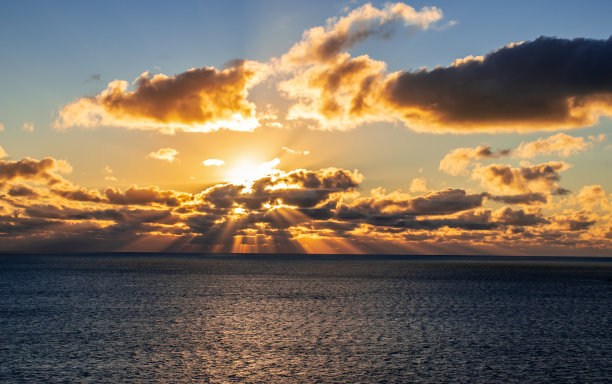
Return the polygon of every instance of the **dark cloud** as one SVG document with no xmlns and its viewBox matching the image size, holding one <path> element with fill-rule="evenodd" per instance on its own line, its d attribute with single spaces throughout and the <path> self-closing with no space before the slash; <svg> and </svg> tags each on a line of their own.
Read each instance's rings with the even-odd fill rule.
<svg viewBox="0 0 612 384">
<path fill-rule="evenodd" d="M 362 179 L 360 173 L 334 168 L 315 171 L 297 170 L 274 176 L 267 176 L 257 180 L 248 188 L 243 185 L 226 184 L 215 186 L 202 193 L 202 198 L 216 207 L 223 208 L 229 208 L 236 204 L 242 205 L 250 209 L 260 209 L 264 203 L 272 204 L 278 201 L 284 204 L 304 208 L 311 208 L 325 202 L 332 193 L 351 191 L 358 186 Z"/>
<path fill-rule="evenodd" d="M 472 174 L 473 179 L 481 181 L 483 185 L 492 190 L 502 194 L 519 195 L 537 198 L 537 194 L 566 194 L 568 191 L 558 186 L 558 182 L 560 179 L 558 172 L 563 171 L 569 168 L 569 164 L 562 162 L 555 162 L 551 162 L 534 165 L 524 166 L 520 168 L 513 168 L 507 165 L 495 164 L 476 168 Z"/>
<path fill-rule="evenodd" d="M 523 210 L 514 210 L 510 207 L 506 207 L 496 212 L 495 217 L 497 221 L 507 225 L 520 226 L 531 226 L 540 224 L 549 223 L 549 221 L 542 217 L 541 212 L 538 211 L 534 213 L 527 213 Z"/>
<path fill-rule="evenodd" d="M 494 195 L 488 194 L 487 197 L 494 201 L 501 202 L 507 204 L 520 204 L 524 205 L 543 204 L 547 202 L 547 196 L 542 193 L 523 193 L 525 194 L 507 195 Z"/>
<path fill-rule="evenodd" d="M 37 198 L 39 195 L 35 190 L 26 185 L 14 185 L 9 189 L 8 194 L 13 197 L 25 197 L 31 199 Z"/>
<path fill-rule="evenodd" d="M 442 67 L 427 71 L 405 72 L 387 83 L 388 100 L 397 109 L 415 110 L 434 115 L 434 121 L 446 129 L 467 132 L 475 129 L 508 128 L 523 130 L 587 126 L 596 123 L 598 115 L 609 114 L 612 110 L 612 47 L 612 38 L 607 40 L 577 39 L 570 40 L 547 37 L 541 37 L 536 40 L 504 47 L 487 55 L 481 60 L 466 60 L 450 67 Z"/>
<path fill-rule="evenodd" d="M 0 182 L 11 181 L 16 179 L 33 180 L 41 181 L 49 185 L 53 185 L 61 182 L 62 178 L 56 174 L 64 168 L 70 167 L 64 162 L 60 162 L 52 158 L 48 157 L 41 160 L 36 160 L 28 158 L 16 161 L 4 161 L 0 160 Z"/>
</svg>

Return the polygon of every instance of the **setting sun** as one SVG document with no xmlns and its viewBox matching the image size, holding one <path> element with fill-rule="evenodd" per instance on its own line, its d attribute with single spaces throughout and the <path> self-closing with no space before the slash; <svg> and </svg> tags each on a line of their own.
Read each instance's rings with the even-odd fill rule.
<svg viewBox="0 0 612 384">
<path fill-rule="evenodd" d="M 234 184 L 241 185 L 239 184 L 246 185 L 251 184 L 253 181 L 278 172 L 275 168 L 280 162 L 279 158 L 274 158 L 273 160 L 259 164 L 251 160 L 243 160 L 239 162 L 227 172 L 227 180 Z"/>
</svg>

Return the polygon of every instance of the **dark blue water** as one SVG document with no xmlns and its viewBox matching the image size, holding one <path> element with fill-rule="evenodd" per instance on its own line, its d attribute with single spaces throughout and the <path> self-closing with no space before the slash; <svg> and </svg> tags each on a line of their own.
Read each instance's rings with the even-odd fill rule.
<svg viewBox="0 0 612 384">
<path fill-rule="evenodd" d="M 216 258 L 141 256 L 0 256 L 0 382 L 73 382 L 324 383 L 521 383 L 530 382 L 553 383 L 571 382 L 600 383 L 612 381 L 612 262 L 439 259 L 432 261 L 403 259 L 343 258 Z"/>
</svg>

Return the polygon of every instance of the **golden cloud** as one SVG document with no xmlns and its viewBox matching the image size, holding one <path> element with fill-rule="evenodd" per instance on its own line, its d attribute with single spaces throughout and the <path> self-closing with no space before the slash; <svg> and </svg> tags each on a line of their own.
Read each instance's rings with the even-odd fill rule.
<svg viewBox="0 0 612 384">
<path fill-rule="evenodd" d="M 41 160 L 25 159 L 12 162 L 0 162 L 0 234 L 4 250 L 62 250 L 111 251 L 124 250 L 226 252 L 412 252 L 420 253 L 471 252 L 484 247 L 495 253 L 509 241 L 527 246 L 560 245 L 582 250 L 586 247 L 599 247 L 603 250 L 610 249 L 612 242 L 608 237 L 610 216 L 601 216 L 589 210 L 608 198 L 600 186 L 588 186 L 571 198 L 583 205 L 581 212 L 568 210 L 546 216 L 542 210 L 532 207 L 517 209 L 506 207 L 495 210 L 483 206 L 494 196 L 486 192 L 470 193 L 462 189 L 450 188 L 414 196 L 398 191 L 387 193 L 379 188 L 372 191 L 369 197 L 359 197 L 357 190 L 364 177 L 358 172 L 335 168 L 307 170 L 278 171 L 252 181 L 250 186 L 228 183 L 216 185 L 197 194 L 162 189 L 156 186 L 90 190 L 74 186 L 67 181 L 54 182 L 62 167 L 61 162 L 51 158 Z M 524 192 L 525 196 L 559 194 L 558 173 L 568 167 L 565 163 L 553 162 L 518 169 L 496 165 L 482 169 L 483 175 L 494 174 L 486 182 L 502 189 L 544 192 Z M 609 209 L 608 204 L 601 203 L 600 208 Z"/>
<path fill-rule="evenodd" d="M 82 127 L 115 126 L 136 129 L 158 130 L 163 133 L 173 134 L 178 131 L 197 132 L 207 132 L 223 129 L 247 131 L 255 129 L 259 124 L 255 115 L 255 106 L 247 100 L 249 89 L 266 77 L 269 73 L 269 66 L 253 61 L 237 60 L 221 71 L 211 67 L 195 68 L 171 77 L 161 74 L 152 75 L 146 71 L 134 81 L 135 89 L 129 90 L 128 82 L 121 80 L 112 81 L 104 91 L 94 97 L 83 97 L 65 106 L 59 113 L 59 117 L 54 124 L 55 129 L 63 130 L 69 127 Z"/>
<path fill-rule="evenodd" d="M 329 19 L 325 27 L 320 26 L 312 28 L 304 32 L 302 40 L 291 48 L 281 59 L 283 67 L 302 66 L 317 63 L 323 63 L 335 60 L 342 52 L 351 48 L 356 44 L 365 40 L 372 36 L 384 38 L 389 36 L 399 23 L 415 29 L 427 29 L 429 25 L 441 19 L 442 11 L 434 7 L 425 7 L 418 11 L 403 3 L 385 4 L 384 9 L 379 9 L 367 4 L 353 10 L 345 17 Z"/>
<path fill-rule="evenodd" d="M 290 108 L 288 117 L 316 120 L 322 129 L 349 129 L 368 122 L 383 121 L 401 122 L 413 130 L 432 133 L 472 133 L 477 132 L 553 130 L 584 127 L 596 124 L 601 116 L 612 116 L 612 69 L 606 65 L 612 55 L 612 40 L 564 39 L 542 37 L 532 41 L 508 45 L 481 58 L 472 58 L 456 61 L 451 66 L 392 73 L 386 73 L 385 63 L 363 56 L 352 58 L 345 52 L 335 54 L 322 60 L 307 61 L 308 69 L 297 71 L 295 77 L 279 84 L 279 88 L 288 97 L 299 101 Z M 316 49 L 308 38 L 296 47 Z"/>
<path fill-rule="evenodd" d="M 520 168 L 513 168 L 507 165 L 495 164 L 489 165 L 484 167 L 480 166 L 474 169 L 472 178 L 481 182 L 483 186 L 492 192 L 504 194 L 531 194 L 535 193 L 554 194 L 562 194 L 568 192 L 557 185 L 560 178 L 558 172 L 566 170 L 571 166 L 568 163 L 555 161 L 536 165 L 525 166 Z"/>
</svg>

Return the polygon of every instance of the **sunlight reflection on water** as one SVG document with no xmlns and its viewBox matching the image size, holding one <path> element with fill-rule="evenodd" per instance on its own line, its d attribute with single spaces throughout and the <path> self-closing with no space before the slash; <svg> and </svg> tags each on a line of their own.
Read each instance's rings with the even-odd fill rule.
<svg viewBox="0 0 612 384">
<path fill-rule="evenodd" d="M 608 265 L 466 262 L 455 261 L 273 260 L 128 257 L 24 257 L 3 257 L 0 282 L 1 381 L 88 382 L 342 382 L 346 383 L 403 382 L 555 382 L 566 381 L 603 382 L 612 375 L 612 361 L 608 354 L 612 345 L 610 305 L 612 267 Z"/>
</svg>

